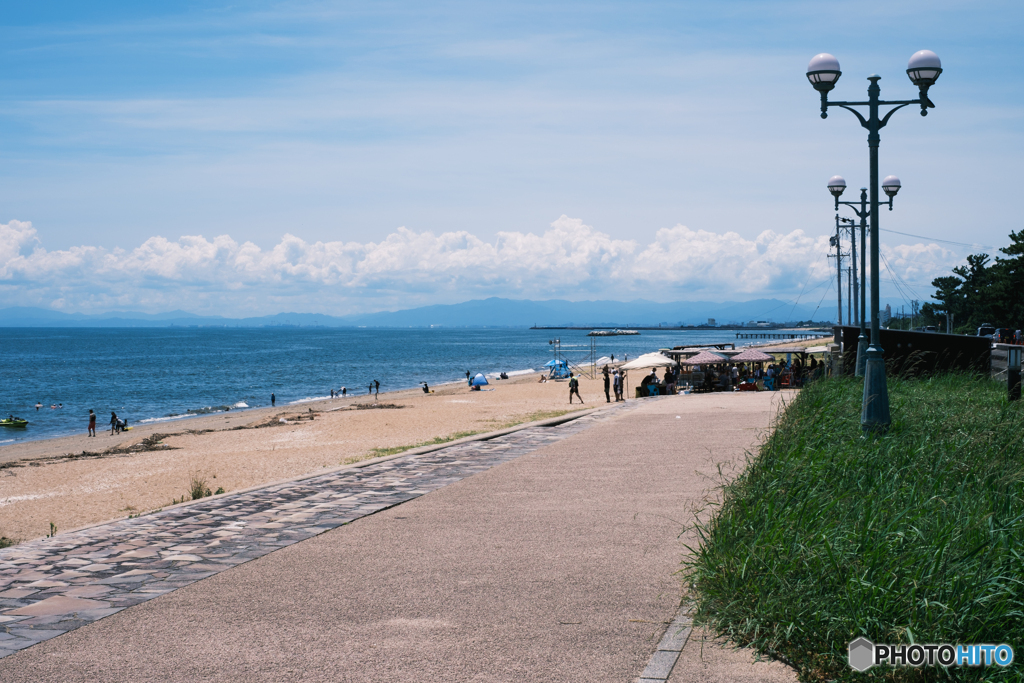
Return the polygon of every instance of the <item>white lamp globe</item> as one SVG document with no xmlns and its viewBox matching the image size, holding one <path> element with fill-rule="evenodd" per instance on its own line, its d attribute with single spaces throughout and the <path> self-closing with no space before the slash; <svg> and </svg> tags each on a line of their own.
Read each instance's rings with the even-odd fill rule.
<svg viewBox="0 0 1024 683">
<path fill-rule="evenodd" d="M 934 84 L 942 71 L 940 59 L 935 53 L 929 50 L 922 50 L 913 54 L 908 63 L 907 73 L 912 83 L 918 86 L 930 86 Z"/>
<path fill-rule="evenodd" d="M 833 55 L 826 53 L 822 53 L 817 55 L 809 62 L 806 75 L 813 87 L 817 90 L 823 92 L 827 92 L 834 88 L 835 84 L 841 75 L 841 69 L 838 61 Z"/>
<path fill-rule="evenodd" d="M 846 181 L 842 176 L 836 175 L 828 180 L 828 190 L 837 198 L 842 195 L 846 188 Z"/>
<path fill-rule="evenodd" d="M 901 183 L 898 177 L 894 175 L 890 175 L 885 178 L 882 183 L 882 188 L 888 197 L 894 197 L 899 191 L 901 187 Z"/>
</svg>

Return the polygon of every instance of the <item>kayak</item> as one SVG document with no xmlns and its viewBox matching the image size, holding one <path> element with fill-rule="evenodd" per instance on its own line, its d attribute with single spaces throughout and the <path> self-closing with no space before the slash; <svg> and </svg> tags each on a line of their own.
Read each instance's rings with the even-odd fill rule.
<svg viewBox="0 0 1024 683">
<path fill-rule="evenodd" d="M 24 419 L 20 418 L 6 418 L 4 419 L 0 419 L 0 426 L 9 427 L 24 428 L 28 426 L 28 421 Z"/>
</svg>

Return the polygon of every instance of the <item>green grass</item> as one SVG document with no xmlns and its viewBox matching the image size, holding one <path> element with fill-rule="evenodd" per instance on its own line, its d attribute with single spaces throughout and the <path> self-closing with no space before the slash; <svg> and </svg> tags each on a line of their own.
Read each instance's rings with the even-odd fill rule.
<svg viewBox="0 0 1024 683">
<path fill-rule="evenodd" d="M 531 422 L 559 417 L 574 412 L 585 410 L 588 406 L 583 406 L 579 408 L 552 410 L 539 410 L 511 420 L 495 425 L 494 430 L 507 428 Z"/>
<path fill-rule="evenodd" d="M 402 446 L 382 448 L 375 448 L 370 451 L 370 457 L 380 457 L 392 455 L 400 453 L 416 448 L 432 445 L 439 445 L 467 437 L 482 433 L 481 431 L 462 431 L 415 444 Z"/>
<path fill-rule="evenodd" d="M 966 376 L 950 375 L 921 380 L 890 380 L 893 426 L 884 437 L 862 439 L 859 421 L 862 381 L 846 378 L 816 382 L 803 390 L 780 419 L 775 430 L 741 476 L 724 487 L 722 505 L 710 519 L 697 525 L 700 543 L 684 566 L 698 602 L 697 618 L 738 643 L 790 661 L 804 680 L 1024 680 L 1024 519 L 1024 402 L 1007 403 L 1005 385 Z M 858 675 L 846 666 L 847 643 L 862 635 L 877 643 L 1008 643 L 1015 647 L 1017 661 L 1010 668 L 875 668 Z"/>
</svg>

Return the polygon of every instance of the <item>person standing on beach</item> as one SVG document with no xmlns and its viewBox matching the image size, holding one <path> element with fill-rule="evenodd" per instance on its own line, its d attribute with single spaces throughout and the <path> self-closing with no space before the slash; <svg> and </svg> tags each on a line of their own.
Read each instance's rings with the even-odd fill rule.
<svg viewBox="0 0 1024 683">
<path fill-rule="evenodd" d="M 347 388 L 343 386 L 341 389 L 341 393 L 342 397 L 348 396 L 347 395 Z"/>
<path fill-rule="evenodd" d="M 93 410 L 91 408 L 89 411 L 88 436 L 92 437 L 96 437 L 96 416 Z"/>
<path fill-rule="evenodd" d="M 114 435 L 117 424 L 117 418 L 116 413 L 112 411 L 110 423 L 111 427 L 111 435 Z"/>
<path fill-rule="evenodd" d="M 375 387 L 374 389 L 375 399 L 379 393 L 380 382 L 378 380 L 374 380 L 374 383 Z"/>
<path fill-rule="evenodd" d="M 335 392 L 332 387 L 332 389 L 330 390 L 330 394 L 332 401 L 335 397 Z"/>
<path fill-rule="evenodd" d="M 274 393 L 272 393 L 270 399 L 271 397 L 271 401 L 272 407 L 275 406 L 276 402 L 276 397 Z"/>
<path fill-rule="evenodd" d="M 611 402 L 610 395 L 610 389 L 611 379 L 607 364 L 605 365 L 603 371 L 603 376 L 604 390 L 606 397 L 606 402 Z"/>
<path fill-rule="evenodd" d="M 613 374 L 613 386 L 615 397 L 616 402 L 622 401 L 622 377 L 617 368 Z"/>
<path fill-rule="evenodd" d="M 573 395 L 580 399 L 580 403 L 584 404 L 583 400 L 579 393 L 579 383 L 577 378 L 570 371 L 569 388 L 570 392 L 569 397 L 569 403 L 572 404 Z"/>
</svg>

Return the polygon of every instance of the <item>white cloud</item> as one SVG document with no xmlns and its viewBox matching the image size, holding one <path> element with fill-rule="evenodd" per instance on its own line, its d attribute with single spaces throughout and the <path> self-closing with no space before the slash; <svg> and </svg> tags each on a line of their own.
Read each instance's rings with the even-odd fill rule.
<svg viewBox="0 0 1024 683">
<path fill-rule="evenodd" d="M 679 226 L 658 230 L 652 243 L 614 239 L 575 218 L 562 216 L 542 232 L 500 232 L 492 244 L 464 230 L 437 234 L 400 228 L 378 242 L 309 242 L 288 233 L 270 250 L 223 235 L 211 239 L 195 235 L 171 240 L 157 235 L 130 249 L 79 246 L 64 250 L 47 251 L 30 222 L 12 221 L 0 227 L 0 288 L 6 300 L 86 313 L 125 307 L 155 311 L 182 308 L 196 312 L 235 315 L 293 310 L 337 314 L 454 301 L 492 295 L 537 298 L 645 298 L 655 300 L 791 297 L 810 286 L 821 286 L 831 278 L 827 235 L 809 236 L 799 229 L 783 235 L 767 230 L 751 241 L 731 231 L 721 234 Z M 954 253 L 935 244 L 882 246 L 891 267 L 905 280 L 929 293 L 928 282 L 960 261 Z"/>
</svg>

